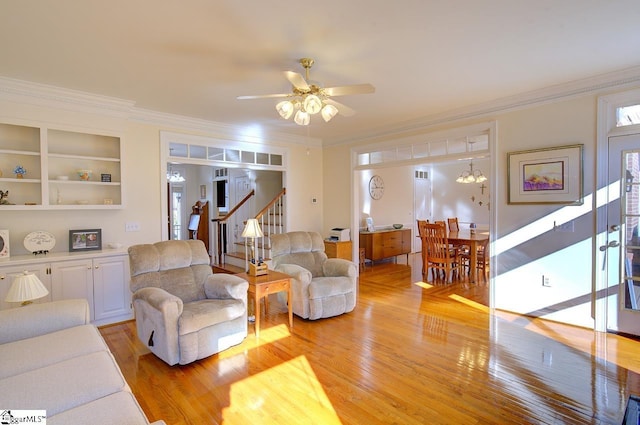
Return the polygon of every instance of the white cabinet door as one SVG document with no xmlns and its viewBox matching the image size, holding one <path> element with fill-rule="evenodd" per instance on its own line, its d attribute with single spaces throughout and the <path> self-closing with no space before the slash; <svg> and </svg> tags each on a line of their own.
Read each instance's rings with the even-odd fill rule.
<svg viewBox="0 0 640 425">
<path fill-rule="evenodd" d="M 83 298 L 87 300 L 89 304 L 91 313 L 91 320 L 94 321 L 93 286 L 93 272 L 91 259 L 83 259 L 57 262 L 51 263 L 51 278 L 52 300 L 58 300 L 79 298 Z"/>
<path fill-rule="evenodd" d="M 8 293 L 15 276 L 26 271 L 33 273 L 36 275 L 49 291 L 49 295 L 34 301 L 34 303 L 47 302 L 51 301 L 52 297 L 51 292 L 51 283 L 50 276 L 47 274 L 48 264 L 40 263 L 42 264 L 32 264 L 21 266 L 8 266 L 0 267 L 0 310 L 16 307 L 20 305 L 19 303 L 8 303 L 4 301 Z"/>
<path fill-rule="evenodd" d="M 95 309 L 95 321 L 97 322 L 118 316 L 122 319 L 131 318 L 132 309 L 131 306 L 131 294 L 129 288 L 129 272 L 128 257 L 124 256 L 116 257 L 97 258 L 93 260 L 94 305 Z"/>
</svg>

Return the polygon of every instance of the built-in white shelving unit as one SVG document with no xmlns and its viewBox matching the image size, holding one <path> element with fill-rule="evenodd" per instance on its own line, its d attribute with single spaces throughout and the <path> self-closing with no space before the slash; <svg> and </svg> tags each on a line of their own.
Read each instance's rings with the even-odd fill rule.
<svg viewBox="0 0 640 425">
<path fill-rule="evenodd" d="M 121 137 L 116 135 L 70 131 L 59 129 L 0 123 L 0 190 L 10 192 L 7 201 L 14 205 L 1 204 L 0 210 L 59 209 L 117 209 L 123 207 L 122 188 Z M 77 170 L 91 170 L 91 177 L 87 180 L 81 180 Z M 18 164 L 28 171 L 20 178 L 13 173 Z"/>
</svg>

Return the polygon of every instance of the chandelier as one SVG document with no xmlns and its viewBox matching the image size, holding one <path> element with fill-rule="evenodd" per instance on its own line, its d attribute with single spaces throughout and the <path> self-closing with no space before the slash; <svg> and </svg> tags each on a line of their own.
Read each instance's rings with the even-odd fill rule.
<svg viewBox="0 0 640 425">
<path fill-rule="evenodd" d="M 309 125 L 311 116 L 320 113 L 325 122 L 329 122 L 339 111 L 335 106 L 326 103 L 318 87 L 314 85 L 310 85 L 311 93 L 300 94 L 291 100 L 287 100 L 277 103 L 276 109 L 282 118 L 287 119 L 293 117 L 293 121 L 299 125 Z"/>
<path fill-rule="evenodd" d="M 181 175 L 182 174 L 178 171 L 173 171 L 171 165 L 169 165 L 169 168 L 166 174 L 166 178 L 169 183 L 176 183 L 185 182 L 185 177 Z"/>
<path fill-rule="evenodd" d="M 464 171 L 457 177 L 456 182 L 461 183 L 467 184 L 472 183 L 481 183 L 487 181 L 487 177 L 483 174 L 481 170 L 473 168 L 473 159 L 470 159 L 469 170 Z M 467 144 L 470 145 L 470 151 L 472 151 L 473 144 L 476 141 L 468 141 L 467 139 Z"/>
<path fill-rule="evenodd" d="M 486 181 L 487 177 L 483 174 L 481 170 L 477 169 L 474 170 L 473 166 L 473 162 L 471 159 L 469 166 L 469 170 L 466 170 L 461 173 L 456 180 L 456 182 L 461 183 L 481 183 Z"/>
</svg>

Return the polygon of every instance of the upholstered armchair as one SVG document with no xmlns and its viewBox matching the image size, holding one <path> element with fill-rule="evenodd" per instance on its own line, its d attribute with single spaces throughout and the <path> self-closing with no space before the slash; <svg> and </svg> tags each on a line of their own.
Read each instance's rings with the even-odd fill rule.
<svg viewBox="0 0 640 425">
<path fill-rule="evenodd" d="M 355 264 L 347 260 L 334 258 L 328 258 L 324 251 L 324 241 L 319 233 L 313 232 L 294 231 L 287 233 L 271 235 L 271 268 L 292 276 L 291 282 L 292 288 L 292 310 L 297 316 L 312 320 L 335 316 L 352 311 L 355 307 L 356 301 L 356 290 L 357 268 Z"/>
<path fill-rule="evenodd" d="M 130 261 L 131 281 L 130 286 L 133 293 L 133 301 L 138 337 L 155 355 L 170 365 L 190 363 L 224 350 L 243 341 L 247 334 L 247 297 L 248 283 L 239 277 L 228 274 L 213 274 L 208 254 L 201 240 L 173 240 L 132 246 L 128 250 Z"/>
</svg>

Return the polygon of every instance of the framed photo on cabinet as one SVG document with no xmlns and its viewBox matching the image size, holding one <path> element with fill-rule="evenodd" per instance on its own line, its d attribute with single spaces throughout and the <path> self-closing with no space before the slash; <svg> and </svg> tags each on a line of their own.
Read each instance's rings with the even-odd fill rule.
<svg viewBox="0 0 640 425">
<path fill-rule="evenodd" d="M 88 229 L 84 230 L 69 230 L 69 252 L 101 250 L 102 244 L 101 229 Z"/>
<path fill-rule="evenodd" d="M 507 153 L 508 191 L 508 204 L 550 204 L 583 205 L 583 144 L 577 144 L 555 147 Z"/>
<path fill-rule="evenodd" d="M 8 258 L 10 255 L 9 232 L 9 230 L 4 230 L 0 229 L 0 258 Z"/>
</svg>

